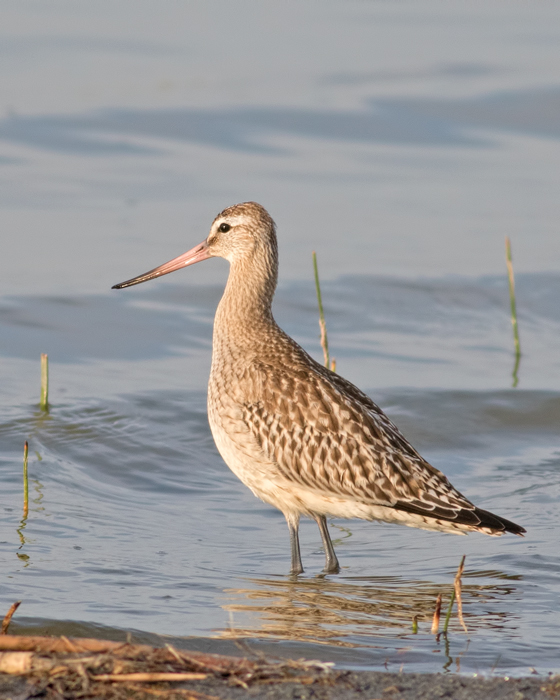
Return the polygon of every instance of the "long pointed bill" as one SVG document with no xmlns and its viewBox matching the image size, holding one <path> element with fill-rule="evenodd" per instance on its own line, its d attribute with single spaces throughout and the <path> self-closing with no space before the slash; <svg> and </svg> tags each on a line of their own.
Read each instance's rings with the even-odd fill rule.
<svg viewBox="0 0 560 700">
<path fill-rule="evenodd" d="M 138 284 L 161 276 L 172 272 L 176 270 L 193 264 L 211 257 L 205 240 L 193 248 L 180 256 L 141 275 L 119 284 L 113 286 L 112 289 L 120 289 Z"/>
</svg>

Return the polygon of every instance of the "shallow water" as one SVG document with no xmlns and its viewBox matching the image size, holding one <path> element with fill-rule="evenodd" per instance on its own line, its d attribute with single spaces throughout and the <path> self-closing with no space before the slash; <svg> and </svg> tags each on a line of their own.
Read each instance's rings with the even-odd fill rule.
<svg viewBox="0 0 560 700">
<path fill-rule="evenodd" d="M 63 0 L 45 10 L 41 3 L 10 7 L 4 49 L 4 118 L 0 120 L 0 212 L 9 237 L 0 260 L 0 509 L 1 606 L 23 599 L 12 630 L 117 637 L 132 629 L 136 639 L 233 652 L 239 636 L 266 652 L 322 658 L 350 667 L 516 674 L 559 671 L 560 572 L 557 538 L 560 485 L 560 239 L 557 233 L 559 63 L 551 60 L 558 38 L 557 8 L 474 3 L 468 8 L 427 2 L 420 13 L 414 3 L 325 3 L 322 15 L 292 2 L 265 11 L 260 4 L 192 3 L 190 13 L 169 2 L 146 3 L 129 24 L 125 2 L 69 12 Z M 303 577 L 290 579 L 288 533 L 281 514 L 256 500 L 222 463 L 210 436 L 205 407 L 213 315 L 227 272 L 219 260 L 141 287 L 112 293 L 109 287 L 176 255 L 202 239 L 216 210 L 241 199 L 262 200 L 279 222 L 282 276 L 275 304 L 276 320 L 317 358 L 321 358 L 310 250 L 318 252 L 331 349 L 339 372 L 369 392 L 421 452 L 475 502 L 528 528 L 525 539 L 453 536 L 358 521 L 330 523 L 343 569 L 339 576 L 322 577 L 323 556 L 315 524 L 302 523 Z M 461 554 L 467 554 L 463 598 L 469 642 L 454 616 L 447 641 L 428 634 L 436 594 L 448 598 Z M 517 388 L 502 241 L 506 232 L 513 240 L 522 351 Z M 46 415 L 37 408 L 40 352 L 50 353 L 52 410 Z M 30 443 L 31 510 L 26 521 L 21 516 L 21 459 L 24 440 Z M 217 10 L 228 15 L 216 24 L 210 14 Z M 46 90 L 45 75 L 59 76 Z"/>
<path fill-rule="evenodd" d="M 213 444 L 206 418 L 205 385 L 210 354 L 211 322 L 219 288 L 159 284 L 130 293 L 70 300 L 15 298 L 5 303 L 1 317 L 6 340 L 3 385 L 9 387 L 0 425 L 2 443 L 4 602 L 22 598 L 26 625 L 53 628 L 43 620 L 75 620 L 180 637 L 246 637 L 283 643 L 280 653 L 303 653 L 364 667 L 404 663 L 407 669 L 448 667 L 485 672 L 494 667 L 509 673 L 556 669 L 560 563 L 555 530 L 560 482 L 560 396 L 555 339 L 560 328 L 558 309 L 552 302 L 560 284 L 560 275 L 520 277 L 519 294 L 540 304 L 524 334 L 529 350 L 521 363 L 519 388 L 511 390 L 511 339 L 503 279 L 400 281 L 396 279 L 351 277 L 324 284 L 323 293 L 330 312 L 331 345 L 341 371 L 367 387 L 414 444 L 480 506 L 497 511 L 529 528 L 526 539 L 452 536 L 355 521 L 331 523 L 343 569 L 340 576 L 321 577 L 323 558 L 315 525 L 303 523 L 302 543 L 306 574 L 295 582 L 287 575 L 289 560 L 287 530 L 280 513 L 257 501 L 223 464 Z M 462 553 L 468 554 L 463 598 L 470 645 L 454 620 L 449 653 L 427 633 L 437 592 L 447 595 Z M 299 340 L 319 357 L 312 283 L 284 284 L 278 293 L 277 316 Z M 51 344 L 52 368 L 52 409 L 47 416 L 34 406 L 38 362 L 24 357 L 36 334 Z M 29 439 L 32 504 L 28 521 L 21 521 L 21 445 Z M 418 614 L 420 634 L 411 636 L 412 618 Z"/>
</svg>

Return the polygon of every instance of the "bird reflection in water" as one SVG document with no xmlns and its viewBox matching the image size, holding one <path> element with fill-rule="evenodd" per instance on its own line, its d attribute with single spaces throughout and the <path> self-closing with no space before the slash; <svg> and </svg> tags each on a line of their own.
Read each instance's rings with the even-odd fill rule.
<svg viewBox="0 0 560 700">
<path fill-rule="evenodd" d="M 335 581 L 319 576 L 312 579 L 290 577 L 245 579 L 248 587 L 225 589 L 229 601 L 221 607 L 230 613 L 230 628 L 217 631 L 220 638 L 254 637 L 334 645 L 344 647 L 372 647 L 372 637 L 404 637 L 412 634 L 413 618 L 417 616 L 420 633 L 429 632 L 437 595 L 443 594 L 443 611 L 447 610 L 453 586 L 452 580 L 447 584 L 405 579 L 401 577 L 353 577 Z M 515 614 L 504 609 L 503 598 L 516 592 L 515 586 L 507 583 L 478 585 L 464 581 L 462 592 L 464 616 L 470 632 L 482 629 L 510 629 Z M 468 578 L 510 578 L 499 572 L 469 572 Z M 464 635 L 454 613 L 449 630 Z"/>
</svg>

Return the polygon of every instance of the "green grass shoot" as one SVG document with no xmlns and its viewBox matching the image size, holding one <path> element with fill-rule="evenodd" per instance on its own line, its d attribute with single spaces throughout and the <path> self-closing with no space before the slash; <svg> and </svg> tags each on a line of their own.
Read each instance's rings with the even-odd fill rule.
<svg viewBox="0 0 560 700">
<path fill-rule="evenodd" d="M 49 385 L 48 356 L 47 354 L 41 353 L 41 385 L 40 404 L 40 408 L 45 411 L 48 411 L 49 407 L 48 399 Z"/>
<path fill-rule="evenodd" d="M 321 345 L 323 350 L 325 366 L 333 371 L 336 371 L 336 359 L 330 359 L 327 332 L 321 293 L 318 270 L 316 252 L 312 251 L 315 282 L 318 303 L 319 313 L 319 323 L 321 335 Z"/>
<path fill-rule="evenodd" d="M 445 634 L 447 633 L 448 627 L 450 621 L 452 610 L 453 605 L 455 600 L 455 590 L 453 590 L 451 596 L 448 609 L 444 623 L 443 632 Z"/>
<path fill-rule="evenodd" d="M 23 470 L 23 485 L 24 489 L 23 506 L 23 517 L 27 519 L 28 513 L 28 499 L 29 495 L 28 480 L 28 442 L 26 441 L 24 445 Z"/>
<path fill-rule="evenodd" d="M 521 355 L 519 335 L 516 306 L 515 286 L 511 250 L 511 243 L 509 237 L 506 236 L 505 240 L 506 256 L 506 262 L 508 274 L 509 290 L 511 314 L 511 320 L 513 331 L 514 340 L 515 360 L 514 368 L 512 373 L 513 379 L 513 387 L 516 387 L 518 383 L 518 378 L 517 374 L 519 366 Z"/>
</svg>

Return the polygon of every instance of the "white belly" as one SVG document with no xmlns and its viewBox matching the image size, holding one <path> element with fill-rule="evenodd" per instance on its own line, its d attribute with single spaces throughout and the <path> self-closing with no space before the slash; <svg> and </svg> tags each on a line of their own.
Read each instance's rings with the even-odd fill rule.
<svg viewBox="0 0 560 700">
<path fill-rule="evenodd" d="M 217 448 L 224 461 L 234 474 L 260 499 L 286 512 L 283 506 L 286 497 L 281 493 L 285 490 L 279 485 L 280 477 L 274 464 L 270 462 L 258 447 L 254 439 L 240 422 L 233 434 L 235 438 L 231 437 L 231 430 L 224 429 L 222 418 L 209 406 L 208 416 L 213 437 Z"/>
</svg>

